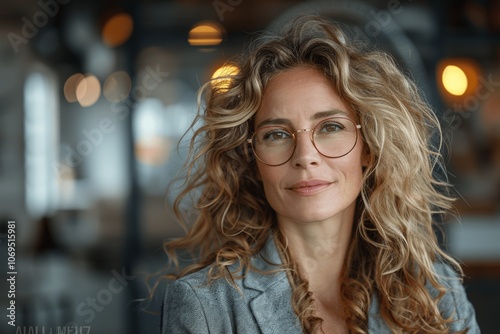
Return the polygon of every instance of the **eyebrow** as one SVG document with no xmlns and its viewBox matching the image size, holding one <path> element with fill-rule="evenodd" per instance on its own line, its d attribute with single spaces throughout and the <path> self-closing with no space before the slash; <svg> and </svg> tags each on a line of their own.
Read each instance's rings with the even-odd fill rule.
<svg viewBox="0 0 500 334">
<path fill-rule="evenodd" d="M 330 109 L 332 110 L 320 111 L 316 113 L 310 117 L 310 120 L 315 121 L 313 120 L 318 120 L 333 116 L 340 115 L 339 114 L 343 116 L 348 117 L 348 113 L 344 111 L 339 109 Z M 276 125 L 291 126 L 291 123 L 292 124 L 290 120 L 286 118 L 270 118 L 265 120 L 264 120 L 258 124 L 255 128 L 257 129 L 264 126 L 272 125 Z"/>
</svg>

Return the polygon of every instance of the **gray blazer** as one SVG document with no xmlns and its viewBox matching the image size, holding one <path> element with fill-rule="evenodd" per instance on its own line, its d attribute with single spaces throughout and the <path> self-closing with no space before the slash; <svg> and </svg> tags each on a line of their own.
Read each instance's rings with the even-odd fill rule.
<svg viewBox="0 0 500 334">
<path fill-rule="evenodd" d="M 207 333 L 216 334 L 234 333 L 249 334 L 259 333 L 266 334 L 297 334 L 302 333 L 300 324 L 291 304 L 291 288 L 286 274 L 282 271 L 266 275 L 249 270 L 244 278 L 235 281 L 242 294 L 223 279 L 218 279 L 210 285 L 206 285 L 208 269 L 206 268 L 171 282 L 167 286 L 162 309 L 161 334 L 203 334 Z M 451 333 L 466 328 L 470 328 L 469 334 L 480 333 L 475 317 L 474 309 L 468 300 L 463 287 L 452 269 L 445 265 L 437 265 L 440 276 L 452 278 L 443 281 L 450 289 L 440 301 L 440 309 L 447 318 L 451 313 L 456 321 L 452 324 Z M 273 239 L 270 238 L 258 256 L 251 259 L 252 263 L 255 267 L 265 271 L 276 269 L 281 260 Z M 392 333 L 379 315 L 379 305 L 375 296 L 370 306 L 368 324 L 370 333 Z"/>
</svg>

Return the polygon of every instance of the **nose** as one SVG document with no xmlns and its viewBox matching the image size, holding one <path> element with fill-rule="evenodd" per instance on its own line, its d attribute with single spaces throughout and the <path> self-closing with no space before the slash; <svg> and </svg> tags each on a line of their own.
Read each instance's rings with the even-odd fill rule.
<svg viewBox="0 0 500 334">
<path fill-rule="evenodd" d="M 297 168 L 307 168 L 311 166 L 318 166 L 321 162 L 321 154 L 317 150 L 314 145 L 312 139 L 312 130 L 307 129 L 296 131 L 296 146 L 291 161 L 293 166 Z"/>
</svg>

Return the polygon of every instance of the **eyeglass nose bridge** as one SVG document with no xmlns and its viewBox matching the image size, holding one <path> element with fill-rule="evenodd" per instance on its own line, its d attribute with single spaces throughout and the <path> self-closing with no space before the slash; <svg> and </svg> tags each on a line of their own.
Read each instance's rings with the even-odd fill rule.
<svg viewBox="0 0 500 334">
<path fill-rule="evenodd" d="M 313 129 L 303 128 L 305 129 L 300 129 L 293 132 L 293 135 L 296 143 L 297 139 L 297 137 L 295 135 L 298 133 L 305 132 L 309 132 L 311 133 L 310 138 L 310 140 L 314 143 L 313 135 L 314 131 L 314 129 Z"/>
<path fill-rule="evenodd" d="M 305 128 L 303 129 L 299 129 L 297 130 L 292 133 L 294 140 L 294 145 L 292 153 L 289 159 L 288 160 L 292 158 L 296 151 L 298 143 L 298 137 L 295 135 L 298 133 L 306 132 L 310 132 L 310 134 L 309 138 L 316 151 L 320 154 L 323 155 L 318 148 L 314 139 L 314 133 L 315 129 Z"/>
</svg>

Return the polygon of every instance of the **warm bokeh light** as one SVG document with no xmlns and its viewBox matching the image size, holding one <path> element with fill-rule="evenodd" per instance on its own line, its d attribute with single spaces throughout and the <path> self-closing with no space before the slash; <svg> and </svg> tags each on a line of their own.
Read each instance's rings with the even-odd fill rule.
<svg viewBox="0 0 500 334">
<path fill-rule="evenodd" d="M 122 101 L 127 98 L 130 93 L 132 86 L 131 80 L 129 75 L 124 71 L 118 71 L 109 75 L 105 81 L 103 87 L 103 94 L 108 101 L 113 102 L 118 102 Z"/>
<path fill-rule="evenodd" d="M 203 22 L 198 24 L 191 29 L 189 33 L 188 41 L 190 45 L 197 46 L 212 46 L 217 45 L 221 43 L 223 39 L 223 33 L 222 29 L 218 24 L 211 22 Z"/>
<path fill-rule="evenodd" d="M 453 65 L 447 65 L 443 71 L 442 77 L 442 81 L 445 89 L 450 93 L 454 95 L 459 96 L 463 95 L 466 91 L 468 86 L 468 80 L 466 75 L 464 71 L 460 67 Z"/>
<path fill-rule="evenodd" d="M 125 43 L 130 37 L 133 31 L 134 26 L 133 21 L 131 15 L 127 13 L 122 12 L 112 15 L 104 24 L 102 30 L 102 38 L 105 44 L 111 47 L 116 47 L 121 45 Z"/>
<path fill-rule="evenodd" d="M 76 88 L 78 84 L 84 77 L 84 75 L 80 73 L 76 73 L 72 75 L 66 80 L 66 81 L 63 89 L 66 100 L 71 103 L 77 102 L 76 89 Z"/>
<path fill-rule="evenodd" d="M 99 99 L 101 92 L 101 86 L 99 81 L 96 76 L 89 74 L 91 75 L 86 75 L 83 79 L 78 82 L 76 89 L 76 94 L 77 100 L 82 107 L 87 107 L 91 106 Z"/>
<path fill-rule="evenodd" d="M 239 68 L 235 66 L 230 64 L 226 64 L 217 69 L 213 74 L 211 83 L 214 88 L 217 88 L 222 91 L 227 91 L 231 82 L 231 78 L 230 77 L 235 75 L 239 72 Z"/>
<path fill-rule="evenodd" d="M 467 105 L 467 108 L 476 108 L 476 102 L 475 102 L 481 74 L 481 69 L 479 65 L 474 59 L 466 58 L 443 58 L 438 64 L 436 74 L 436 79 L 440 93 L 444 101 L 451 105 L 459 105 L 463 106 Z"/>
</svg>

